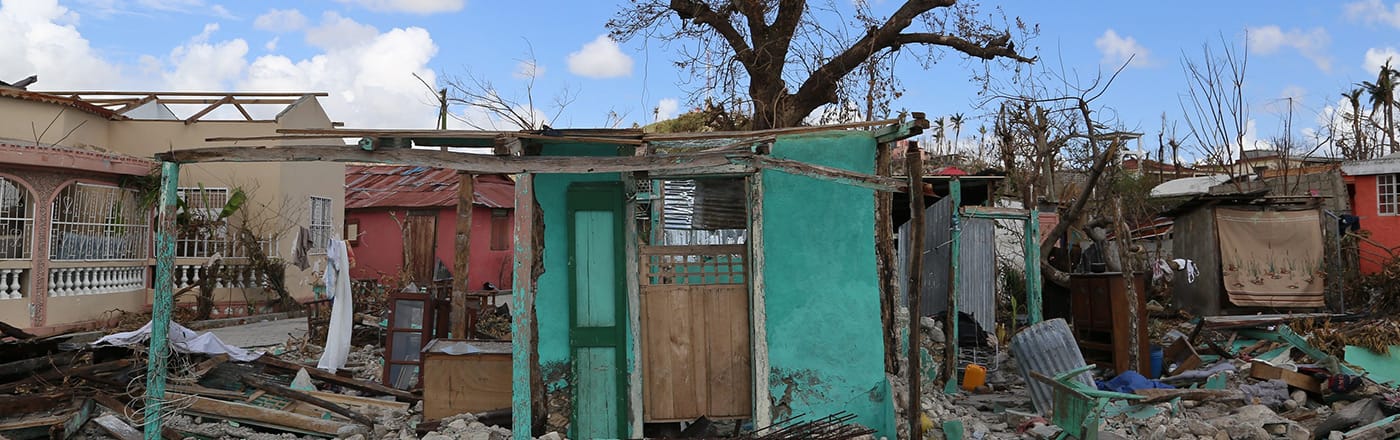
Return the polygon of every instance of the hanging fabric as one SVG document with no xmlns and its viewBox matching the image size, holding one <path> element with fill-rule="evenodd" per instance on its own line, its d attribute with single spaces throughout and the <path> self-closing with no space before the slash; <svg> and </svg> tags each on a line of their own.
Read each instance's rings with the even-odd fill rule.
<svg viewBox="0 0 1400 440">
<path fill-rule="evenodd" d="M 348 254 L 345 241 L 332 239 L 327 245 L 327 265 L 324 275 L 327 296 L 333 300 L 324 350 L 318 364 L 318 368 L 332 372 L 344 367 L 348 357 L 353 327 L 353 302 L 350 288 Z"/>
<path fill-rule="evenodd" d="M 314 247 L 309 230 L 305 227 L 300 227 L 297 235 L 293 252 L 292 263 L 300 270 L 306 270 L 310 265 L 308 255 L 311 248 Z"/>
</svg>

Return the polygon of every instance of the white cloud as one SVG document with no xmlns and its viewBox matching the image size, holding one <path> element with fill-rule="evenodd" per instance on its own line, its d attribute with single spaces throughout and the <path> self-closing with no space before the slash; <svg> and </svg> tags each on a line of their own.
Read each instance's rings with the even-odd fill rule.
<svg viewBox="0 0 1400 440">
<path fill-rule="evenodd" d="M 1365 23 L 1370 24 L 1380 23 L 1389 25 L 1393 27 L 1400 28 L 1400 1 L 1388 7 L 1380 0 L 1363 0 L 1346 4 L 1345 9 L 1348 17 L 1354 20 L 1359 20 Z"/>
<path fill-rule="evenodd" d="M 106 17 L 114 15 L 146 15 L 154 13 L 167 14 L 171 13 L 210 16 L 228 19 L 238 19 L 226 7 L 220 4 L 210 4 L 203 0 L 73 0 L 81 5 L 80 10 L 101 17 Z"/>
<path fill-rule="evenodd" d="M 238 19 L 227 8 L 222 5 L 218 4 L 213 4 L 209 9 L 211 13 L 215 16 L 222 18 L 229 19 Z"/>
<path fill-rule="evenodd" d="M 1373 80 L 1382 65 L 1389 59 L 1392 68 L 1400 68 L 1400 52 L 1391 46 L 1384 48 L 1369 48 L 1365 53 L 1362 67 L 1364 75 L 1369 75 L 1368 79 Z"/>
<path fill-rule="evenodd" d="M 270 9 L 269 11 L 257 17 L 254 21 L 254 27 L 261 30 L 279 33 L 295 31 L 305 28 L 307 24 L 307 19 L 298 9 L 288 9 L 284 10 L 276 9 Z"/>
<path fill-rule="evenodd" d="M 633 59 L 622 52 L 618 44 L 606 35 L 601 35 L 595 39 L 583 45 L 580 50 L 570 53 L 567 58 L 567 62 L 570 72 L 582 76 L 596 79 L 621 77 L 630 75 L 633 67 Z"/>
<path fill-rule="evenodd" d="M 176 90 L 222 90 L 230 88 L 232 82 L 241 76 L 247 64 L 245 57 L 248 52 L 248 45 L 243 39 L 236 39 L 210 43 L 210 38 L 219 28 L 218 24 L 207 24 L 201 33 L 193 37 L 184 44 L 172 50 L 166 62 L 172 68 L 162 73 L 167 87 Z"/>
<path fill-rule="evenodd" d="M 0 59 L 6 60 L 0 64 L 0 80 L 13 81 L 37 74 L 40 82 L 33 88 L 42 89 L 102 88 L 120 86 L 120 82 L 114 84 L 114 79 L 120 75 L 120 68 L 102 59 L 75 27 L 79 19 L 77 14 L 58 4 L 56 0 L 10 1 L 0 3 L 0 29 L 5 29 L 6 37 L 0 39 Z"/>
<path fill-rule="evenodd" d="M 518 62 L 516 70 L 512 74 L 513 77 L 517 79 L 522 79 L 539 78 L 543 76 L 546 71 L 545 67 L 532 60 L 522 60 Z"/>
<path fill-rule="evenodd" d="M 1104 34 L 1095 40 L 1095 47 L 1102 53 L 1101 63 L 1116 66 L 1129 62 L 1129 67 L 1149 67 L 1154 64 L 1150 51 L 1130 36 L 1120 36 L 1114 29 L 1107 29 Z M 1131 57 L 1131 62 L 1128 61 Z"/>
<path fill-rule="evenodd" d="M 677 116 L 679 108 L 679 101 L 674 98 L 666 98 L 660 100 L 657 105 L 655 119 L 658 121 L 671 119 Z"/>
<path fill-rule="evenodd" d="M 356 46 L 368 42 L 380 34 L 374 26 L 360 23 L 348 17 L 344 17 L 333 11 L 328 11 L 323 14 L 321 24 L 306 31 L 306 41 L 313 46 L 329 50 Z"/>
<path fill-rule="evenodd" d="M 430 14 L 444 12 L 456 12 L 464 8 L 466 1 L 462 0 L 337 0 L 342 3 L 357 5 L 373 11 L 394 12 L 404 12 L 420 14 Z"/>
<path fill-rule="evenodd" d="M 1306 31 L 1296 28 L 1285 31 L 1275 25 L 1248 28 L 1247 41 L 1251 50 L 1264 55 L 1275 53 L 1284 47 L 1296 49 L 1302 56 L 1314 62 L 1317 67 L 1325 72 L 1331 72 L 1331 59 L 1327 54 L 1327 47 L 1330 43 L 1330 35 L 1322 28 L 1316 28 Z"/>
<path fill-rule="evenodd" d="M 278 37 L 274 37 L 266 43 L 265 43 L 264 47 L 267 51 L 272 52 L 276 50 L 280 41 L 280 36 L 276 36 Z"/>
</svg>

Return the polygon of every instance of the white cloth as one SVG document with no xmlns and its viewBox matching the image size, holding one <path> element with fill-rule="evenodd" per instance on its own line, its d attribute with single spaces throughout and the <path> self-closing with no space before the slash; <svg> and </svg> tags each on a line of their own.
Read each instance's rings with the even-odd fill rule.
<svg viewBox="0 0 1400 440">
<path fill-rule="evenodd" d="M 1176 259 L 1172 261 L 1179 267 L 1186 272 L 1188 284 L 1192 284 L 1200 274 L 1198 269 L 1193 260 L 1185 259 Z"/>
<path fill-rule="evenodd" d="M 324 276 L 327 295 L 333 302 L 323 354 L 318 363 L 318 368 L 332 372 L 344 367 L 349 354 L 353 325 L 353 304 L 350 286 L 347 249 L 345 240 L 331 240 L 327 247 L 327 265 Z"/>
<path fill-rule="evenodd" d="M 169 323 L 168 336 L 169 346 L 175 351 L 181 353 L 196 353 L 210 355 L 227 354 L 231 360 L 243 362 L 252 362 L 262 355 L 261 351 L 253 352 L 224 343 L 218 337 L 211 333 L 197 333 L 173 321 Z M 152 332 L 152 323 L 149 322 L 138 330 L 107 335 L 92 343 L 93 346 L 108 344 L 116 346 L 127 346 L 139 344 L 147 340 Z"/>
</svg>

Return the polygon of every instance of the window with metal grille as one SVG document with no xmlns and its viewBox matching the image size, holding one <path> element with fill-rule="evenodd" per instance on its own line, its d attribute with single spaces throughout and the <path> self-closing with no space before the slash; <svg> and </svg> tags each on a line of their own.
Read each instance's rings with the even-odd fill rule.
<svg viewBox="0 0 1400 440">
<path fill-rule="evenodd" d="M 1378 213 L 1382 215 L 1395 215 L 1400 214 L 1400 179 L 1397 174 L 1386 174 L 1377 176 L 1377 191 Z"/>
<path fill-rule="evenodd" d="M 176 257 L 207 257 L 218 254 L 228 257 L 234 257 L 228 253 L 228 226 L 225 220 L 217 219 L 228 199 L 229 195 L 229 188 L 182 187 L 178 189 L 178 195 L 185 205 L 185 212 L 190 214 L 186 224 L 180 227 L 176 245 Z"/>
<path fill-rule="evenodd" d="M 490 249 L 494 251 L 506 250 L 510 247 L 512 227 L 509 217 L 509 211 L 505 209 L 492 209 L 491 226 L 491 244 Z"/>
<path fill-rule="evenodd" d="M 34 207 L 32 198 L 26 189 L 13 181 L 0 176 L 0 259 L 27 259 L 31 257 Z"/>
<path fill-rule="evenodd" d="M 310 222 L 309 231 L 313 242 L 311 252 L 316 253 L 324 253 L 329 240 L 330 240 L 334 226 L 331 210 L 332 200 L 329 198 L 314 196 L 310 196 Z"/>
<path fill-rule="evenodd" d="M 133 260 L 144 259 L 148 257 L 150 212 L 142 206 L 136 191 L 107 185 L 80 183 L 73 183 L 61 190 L 52 205 L 51 258 L 55 260 Z"/>
</svg>

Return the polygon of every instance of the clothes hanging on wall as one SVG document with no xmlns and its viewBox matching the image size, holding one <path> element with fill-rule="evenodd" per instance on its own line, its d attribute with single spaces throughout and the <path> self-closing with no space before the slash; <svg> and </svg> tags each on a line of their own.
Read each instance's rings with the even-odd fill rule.
<svg viewBox="0 0 1400 440">
<path fill-rule="evenodd" d="M 329 371 L 333 373 L 344 366 L 348 358 L 353 327 L 353 302 L 350 285 L 348 256 L 346 242 L 342 240 L 330 240 L 327 249 L 327 266 L 323 276 L 328 297 L 332 299 L 332 307 L 323 354 L 318 363 L 318 368 Z"/>
<path fill-rule="evenodd" d="M 300 227 L 297 235 L 293 252 L 292 264 L 302 271 L 306 270 L 310 265 L 308 257 L 308 253 L 314 246 L 309 230 L 305 227 Z"/>
</svg>

